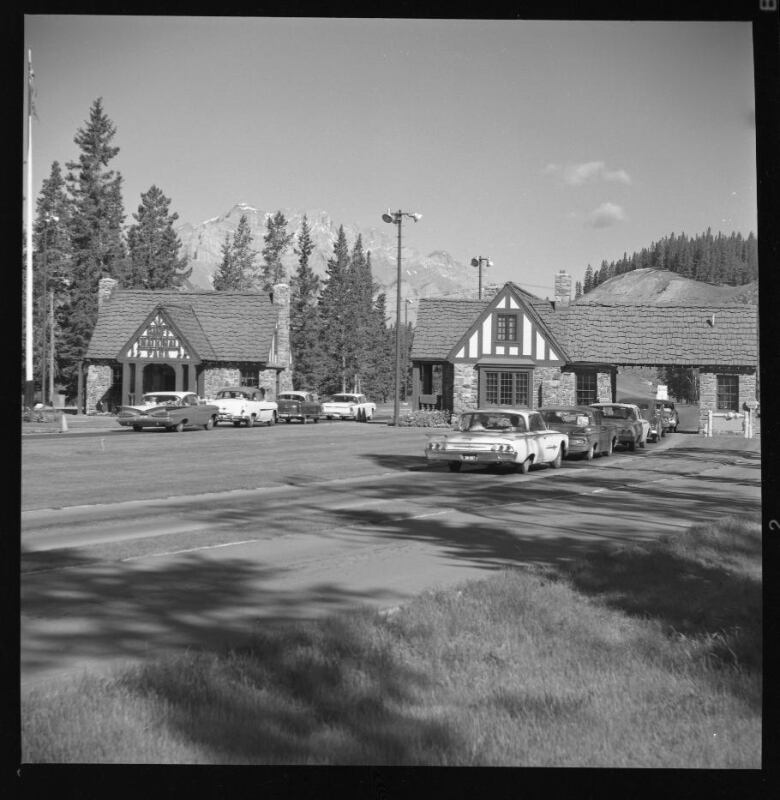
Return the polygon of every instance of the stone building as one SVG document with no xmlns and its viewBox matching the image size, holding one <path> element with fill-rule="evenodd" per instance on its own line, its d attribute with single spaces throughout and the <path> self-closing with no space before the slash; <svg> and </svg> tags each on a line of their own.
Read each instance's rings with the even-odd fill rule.
<svg viewBox="0 0 780 800">
<path fill-rule="evenodd" d="M 615 401 L 618 370 L 625 367 L 693 367 L 700 373 L 700 412 L 739 412 L 756 402 L 758 355 L 756 305 L 709 306 L 576 303 L 542 300 L 509 281 L 491 300 L 422 299 L 418 309 L 417 324 L 411 356 L 413 369 L 412 408 L 442 408 L 458 413 L 482 405 L 514 405 L 533 408 L 549 405 L 580 404 Z"/>
<path fill-rule="evenodd" d="M 290 311 L 289 287 L 284 284 L 275 285 L 272 294 L 227 292 L 121 289 L 112 278 L 100 280 L 98 318 L 83 364 L 86 371 L 84 411 L 111 410 L 118 406 L 138 402 L 143 393 L 151 391 L 182 390 L 193 391 L 202 397 L 210 397 L 224 385 L 249 385 L 264 389 L 267 399 L 274 399 L 277 393 L 292 388 L 289 329 Z"/>
</svg>

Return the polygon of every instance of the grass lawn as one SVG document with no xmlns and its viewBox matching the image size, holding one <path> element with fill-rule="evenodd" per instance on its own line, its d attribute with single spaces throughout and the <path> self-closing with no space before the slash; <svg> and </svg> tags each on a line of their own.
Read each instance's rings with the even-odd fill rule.
<svg viewBox="0 0 780 800">
<path fill-rule="evenodd" d="M 22 704 L 23 762 L 266 764 L 323 764 L 751 768 L 761 767 L 761 534 L 759 521 L 727 520 L 647 545 L 616 548 L 570 566 L 566 572 L 540 569 L 510 571 L 448 591 L 426 593 L 404 607 L 382 614 L 366 610 L 321 621 L 266 629 L 249 648 L 222 653 L 194 652 L 148 664 L 111 677 L 87 677 L 29 695 Z"/>
</svg>

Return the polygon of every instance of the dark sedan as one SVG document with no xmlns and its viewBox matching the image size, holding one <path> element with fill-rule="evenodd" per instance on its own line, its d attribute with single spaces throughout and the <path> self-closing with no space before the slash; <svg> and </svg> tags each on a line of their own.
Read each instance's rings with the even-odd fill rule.
<svg viewBox="0 0 780 800">
<path fill-rule="evenodd" d="M 605 424 L 601 411 L 592 407 L 584 406 L 573 406 L 569 407 L 551 407 L 539 409 L 548 428 L 568 434 L 569 444 L 566 453 L 567 457 L 577 455 L 591 461 L 595 455 L 611 455 L 615 442 L 615 434 L 613 428 Z"/>
</svg>

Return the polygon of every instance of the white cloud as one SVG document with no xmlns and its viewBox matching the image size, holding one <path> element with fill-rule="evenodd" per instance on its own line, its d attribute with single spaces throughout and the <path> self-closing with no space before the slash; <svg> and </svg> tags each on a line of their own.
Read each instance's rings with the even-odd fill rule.
<svg viewBox="0 0 780 800">
<path fill-rule="evenodd" d="M 588 215 L 588 223 L 591 227 L 598 228 L 604 228 L 609 227 L 625 220 L 626 216 L 624 211 L 621 206 L 606 201 Z"/>
<path fill-rule="evenodd" d="M 571 185 L 579 185 L 590 179 L 598 176 L 604 172 L 605 168 L 604 162 L 600 161 L 592 161 L 579 164 L 569 165 L 566 169 L 564 175 L 564 180 Z"/>
<path fill-rule="evenodd" d="M 569 185 L 578 186 L 590 181 L 602 180 L 602 181 L 623 183 L 627 185 L 631 183 L 630 175 L 624 169 L 608 169 L 604 161 L 590 161 L 563 166 L 555 163 L 549 163 L 543 168 L 542 173 L 548 175 L 562 173 L 564 182 Z"/>
</svg>

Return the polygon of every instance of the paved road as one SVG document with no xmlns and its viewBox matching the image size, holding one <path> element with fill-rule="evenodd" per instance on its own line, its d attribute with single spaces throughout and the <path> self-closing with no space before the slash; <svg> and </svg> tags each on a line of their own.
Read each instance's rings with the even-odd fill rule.
<svg viewBox="0 0 780 800">
<path fill-rule="evenodd" d="M 760 457 L 757 441 L 677 435 L 635 453 L 564 465 L 561 470 L 539 469 L 525 476 L 496 474 L 480 469 L 453 474 L 440 467 L 428 467 L 420 456 L 421 433 L 353 425 L 341 431 L 340 450 L 384 452 L 371 460 L 323 456 L 334 431 L 308 426 L 310 460 L 289 471 L 265 471 L 263 481 L 235 490 L 49 509 L 32 498 L 22 520 L 22 677 L 25 688 L 60 674 L 148 657 L 162 651 L 240 643 L 259 625 L 311 617 L 364 604 L 390 608 L 424 590 L 483 576 L 503 567 L 576 558 L 606 543 L 651 538 L 723 515 L 757 513 L 760 507 Z M 252 431 L 241 437 L 205 434 L 216 470 L 239 443 L 251 447 Z M 146 440 L 146 448 L 170 440 L 178 448 L 185 437 L 160 435 L 165 438 Z M 288 451 L 287 437 L 298 436 L 288 427 L 278 447 Z M 126 440 L 130 459 L 141 437 Z"/>
</svg>

